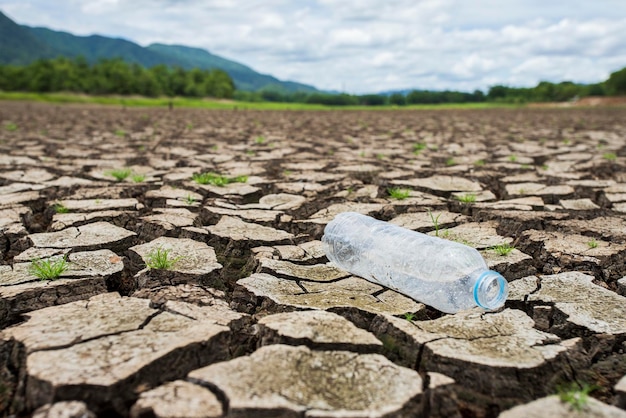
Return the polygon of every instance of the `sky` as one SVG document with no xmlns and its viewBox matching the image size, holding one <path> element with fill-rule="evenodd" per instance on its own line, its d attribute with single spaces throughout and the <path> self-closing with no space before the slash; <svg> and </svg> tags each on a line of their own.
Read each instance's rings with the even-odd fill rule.
<svg viewBox="0 0 626 418">
<path fill-rule="evenodd" d="M 144 46 L 154 43 L 176 44 L 203 48 L 214 54 L 248 65 L 257 71 L 286 80 L 302 82 L 324 90 L 335 90 L 358 94 L 405 89 L 483 91 L 496 84 L 530 87 L 541 81 L 593 83 L 605 80 L 611 72 L 626 67 L 626 0 L 254 0 L 0 0 L 0 9 L 17 23 L 65 31 L 78 35 L 96 34 L 127 39 Z"/>
</svg>

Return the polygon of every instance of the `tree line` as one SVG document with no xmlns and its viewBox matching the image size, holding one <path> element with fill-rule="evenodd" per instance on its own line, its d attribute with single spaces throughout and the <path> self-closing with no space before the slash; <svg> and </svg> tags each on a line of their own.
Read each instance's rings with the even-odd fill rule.
<svg viewBox="0 0 626 418">
<path fill-rule="evenodd" d="M 234 82 L 228 74 L 221 70 L 203 70 L 196 68 L 188 70 L 178 67 L 169 67 L 165 65 L 158 65 L 147 69 L 137 64 L 129 64 L 120 58 L 100 60 L 90 65 L 83 57 L 72 59 L 60 57 L 59 58 L 38 60 L 25 66 L 0 65 L 0 90 L 6 91 L 47 92 L 71 92 L 98 95 L 139 95 L 151 97 L 170 96 L 232 98 L 235 90 Z"/>
<path fill-rule="evenodd" d="M 163 65 L 146 68 L 134 63 L 128 63 L 120 58 L 106 59 L 90 64 L 82 57 L 72 59 L 61 57 L 53 59 L 39 60 L 25 66 L 0 65 L 0 90 L 7 91 L 46 92 L 72 92 L 99 95 L 139 95 L 151 97 L 166 96 L 232 98 L 243 101 L 290 102 L 342 106 L 361 105 L 372 106 L 428 104 L 497 102 L 512 103 L 569 101 L 581 97 L 593 96 L 626 95 L 626 67 L 611 74 L 606 81 L 594 84 L 559 83 L 541 82 L 535 87 L 523 88 L 498 85 L 490 87 L 485 95 L 480 89 L 473 92 L 415 90 L 388 94 L 375 94 L 355 95 L 343 93 L 306 92 L 289 92 L 279 87 L 271 87 L 255 92 L 236 90 L 232 78 L 222 70 L 185 69 Z"/>
<path fill-rule="evenodd" d="M 387 95 L 377 94 L 358 95 L 319 93 L 306 94 L 302 93 L 288 93 L 273 89 L 268 89 L 257 92 L 236 92 L 234 97 L 240 100 L 251 101 L 297 102 L 339 106 L 360 105 L 378 106 L 389 105 L 401 106 L 416 104 L 477 103 L 484 102 L 496 102 L 518 104 L 533 102 L 563 102 L 590 96 L 605 96 L 626 95 L 626 67 L 621 70 L 615 72 L 604 82 L 592 84 L 579 84 L 568 82 L 553 83 L 544 81 L 534 87 L 524 88 L 496 85 L 489 88 L 486 94 L 479 90 L 473 92 L 413 90 L 405 93 L 398 92 Z"/>
</svg>

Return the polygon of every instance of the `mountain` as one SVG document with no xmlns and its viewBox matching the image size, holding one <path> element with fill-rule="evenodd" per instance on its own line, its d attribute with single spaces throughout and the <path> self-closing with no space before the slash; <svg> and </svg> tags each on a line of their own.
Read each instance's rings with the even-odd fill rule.
<svg viewBox="0 0 626 418">
<path fill-rule="evenodd" d="M 98 35 L 84 36 L 76 36 L 66 32 L 55 31 L 45 28 L 32 28 L 24 27 L 28 28 L 35 37 L 42 42 L 47 44 L 56 52 L 57 56 L 75 57 L 82 56 L 86 58 L 88 62 L 94 62 L 101 58 L 107 58 L 120 57 L 130 63 L 136 63 L 148 67 L 154 66 L 162 63 L 172 65 L 176 64 L 175 60 L 152 52 L 141 46 L 129 41 L 122 39 L 111 38 Z"/>
<path fill-rule="evenodd" d="M 244 90 L 274 89 L 278 90 L 311 92 L 317 91 L 314 87 L 294 82 L 286 81 L 282 81 L 272 76 L 257 73 L 249 67 L 239 63 L 214 55 L 203 49 L 177 45 L 152 44 L 145 49 L 164 56 L 176 59 L 180 66 L 187 69 L 195 67 L 204 68 L 218 68 L 227 72 L 235 81 L 237 88 Z"/>
<path fill-rule="evenodd" d="M 0 12 L 0 62 L 6 64 L 11 64 L 18 65 L 25 64 L 31 61 L 35 55 L 41 58 L 49 58 L 55 56 L 55 51 L 48 45 L 44 42 L 42 42 L 28 29 L 17 24 Z"/>
<path fill-rule="evenodd" d="M 92 63 L 99 59 L 119 57 L 130 63 L 136 63 L 146 67 L 162 64 L 190 69 L 196 67 L 203 69 L 220 69 L 225 71 L 233 78 L 237 89 L 253 91 L 269 89 L 285 92 L 294 92 L 298 91 L 311 92 L 318 91 L 315 87 L 295 82 L 279 80 L 273 76 L 259 73 L 244 65 L 213 54 L 203 49 L 176 45 L 153 44 L 147 47 L 143 47 L 131 41 L 97 35 L 85 36 L 77 36 L 70 33 L 42 28 L 36 28 L 17 24 L 0 11 L 0 64 L 26 65 L 38 59 L 63 56 L 72 58 L 82 56 Z"/>
</svg>

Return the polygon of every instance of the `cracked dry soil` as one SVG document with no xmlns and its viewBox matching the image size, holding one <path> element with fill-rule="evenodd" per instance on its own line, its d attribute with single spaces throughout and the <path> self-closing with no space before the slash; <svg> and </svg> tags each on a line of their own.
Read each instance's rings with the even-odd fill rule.
<svg viewBox="0 0 626 418">
<path fill-rule="evenodd" d="M 626 397 L 626 108 L 331 112 L 153 109 L 1 102 L 0 115 L 0 415 L 46 417 L 467 417 L 576 416 L 625 417 Z M 511 292 L 504 308 L 497 312 L 474 310 L 448 315 L 329 265 L 319 241 L 324 227 L 337 213 L 350 210 L 473 246 L 510 282 Z M 70 268 L 54 281 L 39 281 L 29 271 L 31 260 L 66 257 Z M 570 387 L 592 387 L 591 398 L 579 411 L 553 394 Z M 208 172 L 246 180 L 220 186 L 193 182 L 193 175 Z M 155 250 L 167 250 L 175 260 L 168 270 L 145 268 Z M 516 247 L 508 255 L 497 255 L 493 248 L 501 243 Z M 390 197 L 391 188 L 406 189 L 404 200 Z M 428 211 L 438 216 L 439 225 L 433 224 Z"/>
</svg>

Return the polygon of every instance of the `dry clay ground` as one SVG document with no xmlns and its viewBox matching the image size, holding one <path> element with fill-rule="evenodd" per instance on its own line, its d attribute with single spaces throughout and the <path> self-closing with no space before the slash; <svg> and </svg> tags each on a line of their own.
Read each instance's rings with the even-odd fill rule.
<svg viewBox="0 0 626 418">
<path fill-rule="evenodd" d="M 429 417 L 626 416 L 626 317 L 626 110 L 622 108 L 455 111 L 288 112 L 133 109 L 18 103 L 0 103 L 0 409 L 2 413 L 43 417 L 97 416 L 168 417 Z M 502 311 L 485 313 L 477 309 L 449 316 L 329 265 L 319 241 L 325 224 L 336 214 L 348 209 L 476 247 L 510 282 L 510 297 Z M 31 274 L 31 260 L 66 257 L 70 267 L 56 280 L 40 281 Z M 193 182 L 192 175 L 212 171 L 240 181 L 220 186 Z M 169 270 L 145 268 L 157 250 L 167 252 L 174 265 Z M 568 387 L 592 392 L 590 399 L 560 401 Z M 393 199 L 387 191 L 393 188 L 411 190 L 407 199 Z M 111 171 L 131 168 L 129 177 L 117 182 Z M 506 243 L 516 248 L 501 256 L 493 248 Z"/>
</svg>

